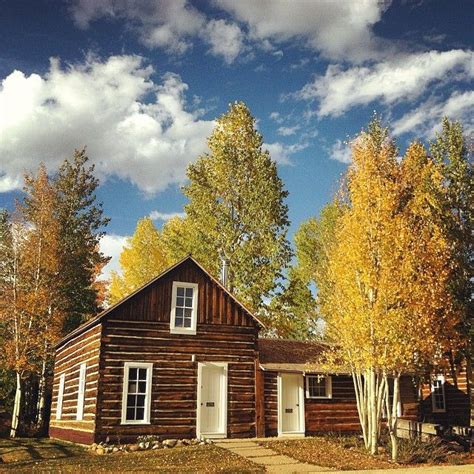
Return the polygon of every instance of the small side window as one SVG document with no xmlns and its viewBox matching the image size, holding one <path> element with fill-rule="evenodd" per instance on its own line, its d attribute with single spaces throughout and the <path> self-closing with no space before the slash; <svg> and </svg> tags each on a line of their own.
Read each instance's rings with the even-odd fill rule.
<svg viewBox="0 0 474 474">
<path fill-rule="evenodd" d="M 328 398 L 332 398 L 332 380 L 331 376 L 325 375 L 306 375 L 306 397 L 312 399 Z"/>
<path fill-rule="evenodd" d="M 78 397 L 77 401 L 77 405 L 76 420 L 83 420 L 84 410 L 85 385 L 86 379 L 86 364 L 84 363 L 80 365 L 79 376 Z"/>
<path fill-rule="evenodd" d="M 432 411 L 435 413 L 441 413 L 446 412 L 445 386 L 445 381 L 444 376 L 439 375 L 432 382 L 431 388 L 432 406 Z"/>
<path fill-rule="evenodd" d="M 62 416 L 63 397 L 64 393 L 65 383 L 65 375 L 63 372 L 60 376 L 59 381 L 58 394 L 56 412 L 56 420 L 61 420 Z"/>
</svg>

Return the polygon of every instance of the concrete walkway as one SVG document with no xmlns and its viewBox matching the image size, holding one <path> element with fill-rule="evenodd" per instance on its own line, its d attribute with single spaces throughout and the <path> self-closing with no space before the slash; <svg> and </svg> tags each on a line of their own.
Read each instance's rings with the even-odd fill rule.
<svg viewBox="0 0 474 474">
<path fill-rule="evenodd" d="M 262 446 L 256 441 L 246 439 L 236 440 L 230 440 L 214 441 L 216 446 L 226 449 L 247 459 L 255 463 L 265 467 L 266 472 L 271 473 L 279 473 L 284 474 L 308 472 L 327 472 L 332 470 L 330 469 L 314 465 L 300 462 L 288 456 L 279 454 L 271 449 Z"/>
</svg>

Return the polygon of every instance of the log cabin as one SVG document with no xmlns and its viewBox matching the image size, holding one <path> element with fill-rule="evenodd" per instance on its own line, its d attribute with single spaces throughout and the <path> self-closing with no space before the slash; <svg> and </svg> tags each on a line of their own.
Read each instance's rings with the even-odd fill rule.
<svg viewBox="0 0 474 474">
<path fill-rule="evenodd" d="M 170 438 L 245 438 L 259 436 L 302 436 L 325 432 L 354 432 L 360 429 L 352 380 L 349 373 L 327 374 L 313 363 L 328 346 L 321 343 L 259 338 L 259 331 L 264 327 L 260 320 L 194 259 L 190 255 L 145 285 L 60 340 L 56 347 L 49 437 L 87 444 L 108 440 L 115 442 L 131 442 L 141 435 L 154 435 Z M 418 419 L 424 406 L 410 377 L 402 377 L 399 415 L 409 419 Z M 441 404 L 436 384 L 433 393 L 423 394 Z M 448 401 L 444 400 L 444 409 L 448 407 Z M 442 392 L 443 397 L 451 392 Z"/>
</svg>

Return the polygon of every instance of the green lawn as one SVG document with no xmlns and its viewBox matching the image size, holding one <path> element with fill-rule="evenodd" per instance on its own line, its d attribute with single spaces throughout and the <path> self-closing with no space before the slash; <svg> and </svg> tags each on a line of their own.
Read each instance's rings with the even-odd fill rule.
<svg viewBox="0 0 474 474">
<path fill-rule="evenodd" d="M 191 446 L 169 449 L 164 449 L 131 453 L 118 453 L 100 456 L 76 445 L 47 439 L 24 439 L 0 439 L 0 471 L 11 471 L 17 473 L 42 472 L 50 472 L 73 473 L 87 472 L 91 474 L 97 472 L 145 472 L 174 473 L 178 472 L 187 473 L 259 473 L 264 472 L 261 467 L 227 451 L 212 445 L 200 446 Z"/>
</svg>

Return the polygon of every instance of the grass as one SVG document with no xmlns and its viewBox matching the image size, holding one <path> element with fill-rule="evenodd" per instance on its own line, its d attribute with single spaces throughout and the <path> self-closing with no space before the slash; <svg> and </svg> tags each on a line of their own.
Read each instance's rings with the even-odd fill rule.
<svg viewBox="0 0 474 474">
<path fill-rule="evenodd" d="M 392 463 L 389 459 L 389 449 L 375 456 L 370 455 L 364 448 L 362 440 L 355 436 L 324 435 L 310 438 L 288 440 L 262 441 L 262 445 L 268 447 L 281 454 L 287 455 L 300 461 L 334 469 L 343 470 L 381 469 L 385 470 L 411 466 L 418 462 L 418 465 L 432 465 L 442 461 L 448 464 L 457 465 L 461 464 L 472 463 L 474 458 L 469 454 L 448 454 L 444 457 L 437 460 L 436 456 L 426 455 L 422 461 L 419 455 L 421 444 L 415 451 L 408 453 L 403 453 L 409 448 L 413 449 L 413 443 L 406 440 L 400 440 L 400 459 L 404 454 L 406 465 Z M 433 448 L 430 444 L 422 445 L 423 453 Z M 416 450 L 417 460 L 413 460 L 412 455 Z"/>
<path fill-rule="evenodd" d="M 374 469 L 392 469 L 396 466 L 381 458 L 372 456 L 363 450 L 355 438 L 344 437 L 340 440 L 325 436 L 308 438 L 276 441 L 266 441 L 261 444 L 272 449 L 277 452 L 294 458 L 300 461 L 330 468 L 341 470 Z"/>
<path fill-rule="evenodd" d="M 164 449 L 131 453 L 118 453 L 106 455 L 97 455 L 80 446 L 47 439 L 14 439 L 0 439 L 0 457 L 3 461 L 0 465 L 0 471 L 11 471 L 17 473 L 44 472 L 79 473 L 116 472 L 201 473 L 259 473 L 264 472 L 261 467 L 243 458 L 225 450 L 212 445 L 200 446 L 191 446 L 169 449 Z"/>
</svg>

